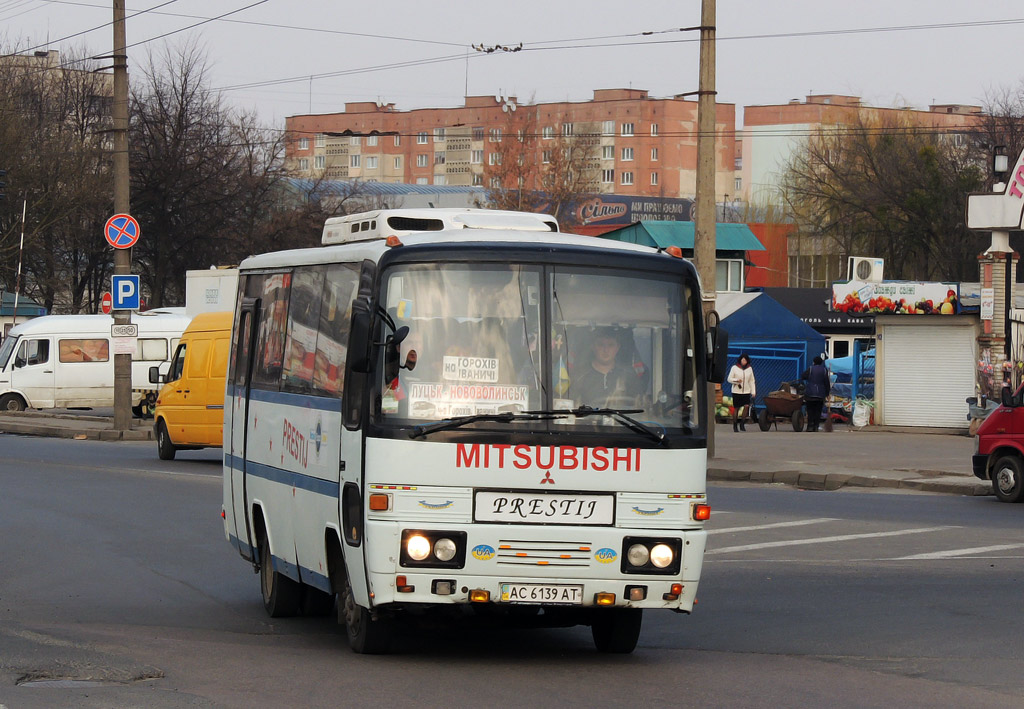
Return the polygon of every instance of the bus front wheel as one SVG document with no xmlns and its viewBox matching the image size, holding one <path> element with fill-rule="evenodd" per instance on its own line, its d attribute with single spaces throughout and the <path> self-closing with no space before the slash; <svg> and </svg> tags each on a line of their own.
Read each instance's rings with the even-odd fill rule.
<svg viewBox="0 0 1024 709">
<path fill-rule="evenodd" d="M 374 618 L 370 611 L 357 604 L 352 593 L 350 582 L 346 579 L 343 595 L 338 604 L 339 623 L 345 625 L 351 649 L 358 654 L 384 654 L 390 651 L 392 629 L 390 620 L 382 617 Z"/>
<path fill-rule="evenodd" d="M 601 652 L 608 653 L 627 654 L 633 652 L 637 644 L 642 624 L 642 610 L 634 608 L 595 609 L 591 625 L 594 642 L 597 649 Z"/>
<path fill-rule="evenodd" d="M 158 449 L 158 455 L 161 460 L 174 460 L 177 448 L 172 442 L 165 424 L 162 420 L 157 423 L 156 434 Z"/>
</svg>

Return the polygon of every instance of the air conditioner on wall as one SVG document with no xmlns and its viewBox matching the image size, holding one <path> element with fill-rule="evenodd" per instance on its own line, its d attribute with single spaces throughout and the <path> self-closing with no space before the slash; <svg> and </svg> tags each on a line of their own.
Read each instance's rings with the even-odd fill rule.
<svg viewBox="0 0 1024 709">
<path fill-rule="evenodd" d="M 849 257 L 848 276 L 848 280 L 864 282 L 879 282 L 883 280 L 883 275 L 884 259 L 872 257 L 864 257 L 855 256 Z"/>
</svg>

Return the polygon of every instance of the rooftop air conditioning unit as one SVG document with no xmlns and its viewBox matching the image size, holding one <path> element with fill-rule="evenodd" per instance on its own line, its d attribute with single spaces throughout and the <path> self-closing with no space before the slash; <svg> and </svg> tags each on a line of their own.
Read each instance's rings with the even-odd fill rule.
<svg viewBox="0 0 1024 709">
<path fill-rule="evenodd" d="M 869 282 L 879 282 L 883 280 L 883 275 L 884 259 L 871 257 L 859 257 L 855 256 L 849 258 L 848 279 L 852 281 Z"/>
</svg>

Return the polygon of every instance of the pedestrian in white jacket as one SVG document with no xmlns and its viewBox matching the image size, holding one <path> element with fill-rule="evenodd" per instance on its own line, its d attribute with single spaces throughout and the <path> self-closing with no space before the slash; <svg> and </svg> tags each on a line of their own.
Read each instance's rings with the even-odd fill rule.
<svg viewBox="0 0 1024 709">
<path fill-rule="evenodd" d="M 731 369 L 727 379 L 732 386 L 733 410 L 733 432 L 745 431 L 745 420 L 750 412 L 750 407 L 756 392 L 755 379 L 749 356 L 743 352 Z"/>
</svg>

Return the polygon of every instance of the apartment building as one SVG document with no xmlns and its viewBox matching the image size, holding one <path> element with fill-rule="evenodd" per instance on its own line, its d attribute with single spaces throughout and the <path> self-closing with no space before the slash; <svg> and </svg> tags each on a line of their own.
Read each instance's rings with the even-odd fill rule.
<svg viewBox="0 0 1024 709">
<path fill-rule="evenodd" d="M 801 149 L 808 136 L 819 130 L 852 125 L 859 119 L 869 122 L 883 121 L 889 117 L 898 117 L 912 125 L 950 130 L 953 140 L 958 139 L 957 128 L 969 129 L 981 123 L 984 115 L 980 106 L 957 104 L 935 104 L 924 110 L 905 108 L 883 108 L 868 106 L 857 96 L 824 94 L 807 96 L 805 100 L 794 99 L 785 104 L 743 107 L 742 151 L 738 164 L 737 193 L 743 201 L 758 205 L 775 203 L 778 199 L 782 176 L 795 151 Z"/>
<path fill-rule="evenodd" d="M 491 181 L 501 180 L 504 187 L 538 188 L 540 170 L 559 159 L 558 151 L 572 150 L 582 156 L 578 164 L 589 176 L 592 191 L 607 194 L 694 198 L 696 190 L 697 102 L 680 97 L 654 98 L 641 89 L 598 89 L 590 101 L 519 104 L 515 97 L 469 96 L 462 107 L 399 110 L 390 102 L 348 102 L 340 113 L 292 116 L 285 120 L 291 138 L 286 151 L 286 166 L 297 176 L 315 179 L 355 179 L 428 185 L 498 186 Z M 716 149 L 716 201 L 735 193 L 735 107 L 731 104 L 717 104 L 716 125 L 720 137 Z M 520 171 L 497 169 L 510 155 L 521 164 L 540 168 Z M 515 140 L 520 149 L 508 145 Z"/>
<path fill-rule="evenodd" d="M 935 104 L 924 110 L 905 108 L 883 108 L 868 106 L 857 96 L 824 94 L 807 96 L 804 101 L 794 99 L 785 104 L 744 107 L 740 156 L 737 161 L 736 193 L 746 203 L 748 214 L 781 213 L 776 207 L 782 203 L 781 190 L 783 176 L 795 153 L 803 149 L 808 137 L 817 133 L 865 123 L 897 123 L 944 130 L 957 145 L 966 140 L 967 134 L 985 119 L 981 106 L 958 104 Z M 846 254 L 836 252 L 834 246 L 815 236 L 794 231 L 788 238 L 789 285 L 795 287 L 821 287 L 846 277 Z"/>
</svg>

